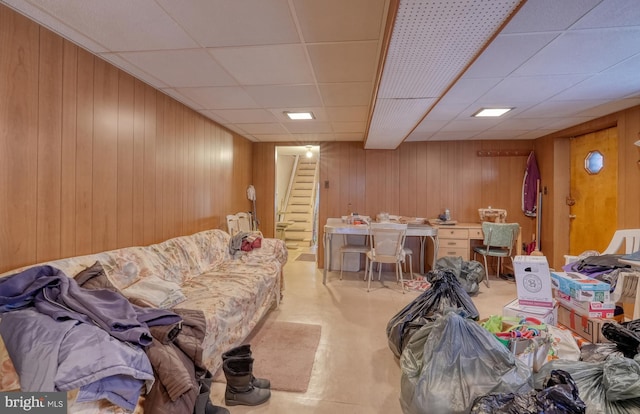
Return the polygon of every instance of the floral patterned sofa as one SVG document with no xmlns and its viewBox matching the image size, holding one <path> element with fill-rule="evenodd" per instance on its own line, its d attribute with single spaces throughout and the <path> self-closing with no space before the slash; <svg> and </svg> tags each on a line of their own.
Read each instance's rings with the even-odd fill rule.
<svg viewBox="0 0 640 414">
<path fill-rule="evenodd" d="M 215 373 L 222 364 L 221 356 L 223 352 L 241 343 L 269 310 L 279 304 L 283 288 L 282 271 L 289 255 L 283 241 L 278 239 L 264 238 L 260 247 L 248 252 L 240 251 L 232 255 L 230 249 L 231 235 L 221 230 L 214 229 L 200 232 L 192 235 L 173 238 L 157 244 L 141 247 L 130 247 L 95 254 L 57 260 L 45 263 L 61 270 L 70 278 L 99 261 L 110 282 L 122 292 L 144 290 L 151 280 L 161 279 L 169 284 L 178 286 L 180 300 L 176 300 L 176 307 L 205 311 L 207 330 L 203 345 L 203 360 L 211 372 Z M 0 339 L 0 391 L 19 390 L 20 386 L 18 377 L 3 342 Z M 78 403 L 73 400 L 74 392 L 69 392 L 69 412 L 96 413 L 120 413 L 123 409 L 104 401 L 88 403 Z M 29 266 L 3 273 L 0 277 L 15 274 Z M 143 412 L 139 405 L 135 412 Z"/>
</svg>

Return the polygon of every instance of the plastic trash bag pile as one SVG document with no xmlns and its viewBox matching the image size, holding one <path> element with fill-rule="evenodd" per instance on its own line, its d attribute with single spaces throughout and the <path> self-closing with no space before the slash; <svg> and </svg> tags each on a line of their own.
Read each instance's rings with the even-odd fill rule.
<svg viewBox="0 0 640 414">
<path fill-rule="evenodd" d="M 471 299 L 453 272 L 449 269 L 441 269 L 428 272 L 426 276 L 427 280 L 432 286 L 402 309 L 388 322 L 386 331 L 390 348 L 395 355 L 399 358 L 407 342 L 414 332 L 426 324 L 433 321 L 437 315 L 442 315 L 444 311 L 451 308 L 464 310 L 468 318 L 476 320 L 479 318 L 479 313 Z"/>
<path fill-rule="evenodd" d="M 436 260 L 434 267 L 434 270 L 445 269 L 451 270 L 469 295 L 476 295 L 479 290 L 479 283 L 483 281 L 486 277 L 486 272 L 483 265 L 479 262 L 474 260 L 470 261 L 465 261 L 459 256 L 445 256 Z"/>
</svg>

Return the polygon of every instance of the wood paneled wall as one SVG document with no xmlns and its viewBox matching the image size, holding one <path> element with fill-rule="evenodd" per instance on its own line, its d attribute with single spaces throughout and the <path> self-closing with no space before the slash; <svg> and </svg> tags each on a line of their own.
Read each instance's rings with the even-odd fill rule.
<svg viewBox="0 0 640 414">
<path fill-rule="evenodd" d="M 226 228 L 225 214 L 251 210 L 245 193 L 253 174 L 252 143 L 230 132 L 167 96 L 4 6 L 0 7 L 0 271 L 58 258 L 86 254 L 134 245 L 145 245 L 211 228 Z"/>
<path fill-rule="evenodd" d="M 518 150 L 527 153 L 533 148 L 533 141 L 519 141 L 414 142 L 402 144 L 397 150 L 364 150 L 360 142 L 336 142 L 320 143 L 320 208 L 319 221 L 321 238 L 322 228 L 328 217 L 339 217 L 346 214 L 349 202 L 355 212 L 375 217 L 377 213 L 384 211 L 398 215 L 433 218 L 448 208 L 457 221 L 475 222 L 479 220 L 477 209 L 483 207 L 504 208 L 508 210 L 508 221 L 521 223 L 523 231 L 523 240 L 528 241 L 535 228 L 533 219 L 524 216 L 521 210 L 521 196 L 523 175 L 526 167 L 527 156 L 512 156 L 478 157 L 478 150 Z M 264 164 L 273 163 L 275 144 L 256 144 L 254 146 L 254 160 L 261 159 L 260 169 L 272 175 L 273 167 Z M 265 188 L 266 199 L 258 209 L 259 217 L 274 217 L 272 178 L 271 187 Z M 324 263 L 321 242 L 319 248 L 319 263 Z M 263 233 L 274 227 L 271 223 L 271 227 L 263 226 Z"/>
</svg>

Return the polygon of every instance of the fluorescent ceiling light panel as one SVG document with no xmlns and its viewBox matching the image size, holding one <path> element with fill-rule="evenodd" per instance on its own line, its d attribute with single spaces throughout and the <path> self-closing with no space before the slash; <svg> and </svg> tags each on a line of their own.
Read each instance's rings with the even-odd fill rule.
<svg viewBox="0 0 640 414">
<path fill-rule="evenodd" d="M 471 115 L 474 117 L 498 117 L 513 109 L 514 108 L 484 108 Z"/>
<path fill-rule="evenodd" d="M 286 111 L 284 112 L 287 117 L 292 120 L 310 120 L 315 118 L 312 112 L 290 112 Z"/>
</svg>

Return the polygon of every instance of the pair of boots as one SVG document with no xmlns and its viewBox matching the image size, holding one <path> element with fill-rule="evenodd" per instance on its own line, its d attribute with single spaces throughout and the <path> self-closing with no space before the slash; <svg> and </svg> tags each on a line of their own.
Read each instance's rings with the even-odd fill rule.
<svg viewBox="0 0 640 414">
<path fill-rule="evenodd" d="M 250 344 L 246 344 L 232 349 L 226 352 L 222 355 L 223 363 L 223 371 L 225 375 L 227 383 L 225 394 L 225 404 L 229 406 L 236 405 L 244 405 L 253 406 L 261 404 L 267 401 L 270 397 L 270 382 L 266 379 L 254 378 L 252 369 L 254 360 L 251 356 Z"/>
</svg>

